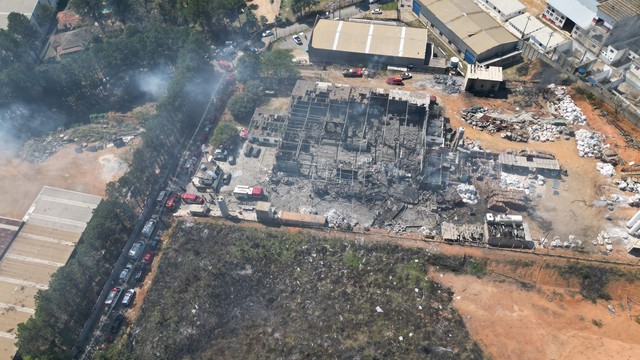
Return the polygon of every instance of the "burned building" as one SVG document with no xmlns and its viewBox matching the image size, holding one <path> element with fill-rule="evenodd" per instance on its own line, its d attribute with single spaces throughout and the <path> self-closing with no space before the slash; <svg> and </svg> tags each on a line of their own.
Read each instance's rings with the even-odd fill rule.
<svg viewBox="0 0 640 360">
<path fill-rule="evenodd" d="M 314 193 L 337 191 L 345 195 L 358 197 L 366 189 L 375 188 L 377 181 L 386 187 L 398 179 L 407 179 L 416 186 L 423 187 L 421 182 L 441 184 L 445 176 L 441 175 L 442 160 L 448 156 L 439 152 L 448 142 L 449 125 L 443 116 L 444 111 L 432 103 L 432 98 L 427 93 L 413 93 L 401 90 L 387 90 L 299 80 L 293 90 L 289 114 L 284 117 L 257 111 L 252 120 L 249 133 L 250 138 L 261 138 L 267 132 L 270 138 L 277 139 L 277 150 L 274 172 L 311 179 Z M 437 176 L 433 175 L 430 167 L 436 168 Z"/>
<path fill-rule="evenodd" d="M 523 220 L 522 216 L 512 215 L 495 215 L 489 213 L 485 215 L 484 234 L 484 238 L 488 245 L 493 247 L 523 249 L 533 249 L 535 245 L 532 239 L 528 225 Z"/>
<path fill-rule="evenodd" d="M 552 177 L 557 177 L 560 173 L 561 168 L 557 160 L 552 156 L 543 153 L 521 152 L 516 154 L 506 153 L 501 153 L 499 156 L 499 161 L 501 164 L 504 171 L 516 173 L 540 173 Z"/>
</svg>

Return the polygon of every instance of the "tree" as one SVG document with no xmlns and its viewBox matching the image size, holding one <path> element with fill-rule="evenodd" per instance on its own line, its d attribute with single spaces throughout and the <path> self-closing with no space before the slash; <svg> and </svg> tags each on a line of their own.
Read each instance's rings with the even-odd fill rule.
<svg viewBox="0 0 640 360">
<path fill-rule="evenodd" d="M 260 57 L 258 55 L 250 53 L 246 53 L 238 59 L 237 68 L 237 76 L 238 80 L 242 82 L 246 82 L 253 79 L 257 79 L 260 77 L 261 71 Z"/>
<path fill-rule="evenodd" d="M 266 85 L 274 89 L 283 89 L 283 85 L 292 85 L 298 77 L 298 71 L 295 67 L 292 62 L 293 57 L 290 50 L 277 49 L 269 52 L 263 53 L 261 57 L 261 69 L 263 81 Z"/>
<path fill-rule="evenodd" d="M 35 48 L 35 43 L 41 36 L 39 31 L 27 17 L 22 14 L 13 12 L 8 15 L 8 21 L 7 30 L 14 35 L 19 39 L 21 43 L 30 48 Z"/>
<path fill-rule="evenodd" d="M 228 122 L 221 122 L 215 129 L 211 141 L 214 146 L 216 146 L 228 143 L 234 139 L 238 136 L 238 129 L 232 124 Z"/>
<path fill-rule="evenodd" d="M 257 100 L 255 96 L 248 93 L 244 92 L 239 94 L 238 94 L 231 97 L 228 104 L 228 109 L 231 114 L 235 120 L 241 123 L 248 123 L 256 108 Z"/>
</svg>

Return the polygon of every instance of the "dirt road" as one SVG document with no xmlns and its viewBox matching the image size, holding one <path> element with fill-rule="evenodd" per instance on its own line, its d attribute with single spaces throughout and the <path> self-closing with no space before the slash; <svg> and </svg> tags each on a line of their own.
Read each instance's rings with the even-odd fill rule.
<svg viewBox="0 0 640 360">
<path fill-rule="evenodd" d="M 0 192 L 3 196 L 3 200 L 0 204 L 0 215 L 18 219 L 22 218 L 33 202 L 44 185 L 103 196 L 107 182 L 117 179 L 124 174 L 127 168 L 126 159 L 130 156 L 131 145 L 118 149 L 112 146 L 104 150 L 93 153 L 89 152 L 75 153 L 75 145 L 68 145 L 42 163 L 35 164 L 24 161 L 15 155 L 11 156 L 2 156 L 0 164 Z"/>
</svg>

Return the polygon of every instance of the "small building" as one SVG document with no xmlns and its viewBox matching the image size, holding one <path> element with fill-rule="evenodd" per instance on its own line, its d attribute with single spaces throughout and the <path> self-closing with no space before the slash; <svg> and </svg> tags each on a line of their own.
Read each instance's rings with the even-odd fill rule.
<svg viewBox="0 0 640 360">
<path fill-rule="evenodd" d="M 491 11 L 500 17 L 501 21 L 506 21 L 524 13 L 527 7 L 518 0 L 481 0 L 489 9 Z"/>
<path fill-rule="evenodd" d="M 73 29 L 77 27 L 81 20 L 80 16 L 73 11 L 69 9 L 70 10 L 65 10 L 61 11 L 56 15 L 57 23 L 57 28 L 58 32 L 65 32 Z"/>
<path fill-rule="evenodd" d="M 543 52 L 547 52 L 554 49 L 565 42 L 570 40 L 564 36 L 560 33 L 551 29 L 545 27 L 540 29 L 539 29 L 530 34 L 529 41 L 535 45 L 539 50 Z"/>
<path fill-rule="evenodd" d="M 305 227 L 324 227 L 327 225 L 327 221 L 326 216 L 320 215 L 307 214 L 303 214 L 295 212 L 282 211 L 279 214 L 278 218 L 281 224 L 286 226 Z"/>
<path fill-rule="evenodd" d="M 275 216 L 275 212 L 271 202 L 258 201 L 255 207 L 256 217 L 259 222 L 267 224 L 273 222 Z"/>
<path fill-rule="evenodd" d="M 543 13 L 544 18 L 559 28 L 571 33 L 576 25 L 583 30 L 587 30 L 591 25 L 593 20 L 596 16 L 596 12 L 597 0 L 547 0 L 547 4 Z"/>
<path fill-rule="evenodd" d="M 414 67 L 420 69 L 426 69 L 432 57 L 432 45 L 427 42 L 428 29 L 397 26 L 392 23 L 374 22 L 365 22 L 319 19 L 315 25 L 309 43 L 309 57 L 311 62 L 318 65 L 334 63 L 338 64 L 361 65 L 365 67 L 384 66 Z"/>
<path fill-rule="evenodd" d="M 544 173 L 556 176 L 560 170 L 560 165 L 556 159 L 543 158 L 532 155 L 523 156 L 506 153 L 500 153 L 498 161 L 500 162 L 501 166 L 504 171 L 520 173 L 534 172 Z"/>
<path fill-rule="evenodd" d="M 534 16 L 528 13 L 524 13 L 509 20 L 507 24 L 507 29 L 519 38 L 524 39 L 528 39 L 531 33 L 536 31 L 545 27 L 543 23 Z"/>
<path fill-rule="evenodd" d="M 523 220 L 521 216 L 515 215 L 494 215 L 488 212 L 485 217 L 484 232 L 486 243 L 490 246 L 502 248 L 525 249 L 534 249 L 535 244 L 532 239 L 528 225 Z"/>
<path fill-rule="evenodd" d="M 236 185 L 233 191 L 233 196 L 240 200 L 251 200 L 256 201 L 262 199 L 265 195 L 263 188 L 259 187 L 253 187 L 242 185 Z"/>
<path fill-rule="evenodd" d="M 281 113 L 265 107 L 260 107 L 255 110 L 251 120 L 247 136 L 249 142 L 267 146 L 270 145 L 279 145 L 282 140 L 282 134 L 286 124 L 287 116 Z"/>
<path fill-rule="evenodd" d="M 90 42 L 92 35 L 90 28 L 86 27 L 73 30 L 54 34 L 50 36 L 50 44 L 52 52 L 50 50 L 47 54 L 48 57 L 55 57 L 60 58 L 61 56 L 84 50 L 86 44 Z"/>
<path fill-rule="evenodd" d="M 204 217 L 209 215 L 210 208 L 209 204 L 205 203 L 203 204 L 195 204 L 187 205 L 187 209 L 188 213 L 192 216 L 200 216 Z"/>
<path fill-rule="evenodd" d="M 503 80 L 502 68 L 493 66 L 470 65 L 467 69 L 467 73 L 465 77 L 464 87 L 466 91 L 474 93 L 493 93 L 499 90 L 502 84 Z"/>
</svg>

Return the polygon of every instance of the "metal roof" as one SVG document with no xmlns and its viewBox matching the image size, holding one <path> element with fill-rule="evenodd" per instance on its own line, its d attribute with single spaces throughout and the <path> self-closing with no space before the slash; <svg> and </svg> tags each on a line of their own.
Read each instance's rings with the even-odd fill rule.
<svg viewBox="0 0 640 360">
<path fill-rule="evenodd" d="M 490 0 L 490 3 L 503 13 L 506 14 L 510 14 L 519 11 L 525 10 L 526 6 L 518 0 Z"/>
<path fill-rule="evenodd" d="M 425 0 L 425 6 L 453 32 L 472 50 L 477 54 L 480 54 L 502 44 L 516 42 L 517 38 L 507 30 L 497 21 L 483 10 L 471 0 Z"/>
<path fill-rule="evenodd" d="M 532 157 L 530 162 L 526 156 L 520 156 L 504 153 L 499 154 L 499 162 L 505 165 L 527 168 L 547 169 L 552 170 L 559 170 L 560 168 L 559 164 L 557 160 Z"/>
<path fill-rule="evenodd" d="M 47 289 L 52 274 L 66 263 L 102 198 L 98 196 L 44 186 L 41 191 L 23 219 L 24 224 L 20 229 L 11 245 L 0 262 L 0 303 L 15 308 L 15 312 L 7 311 L 0 313 L 0 324 L 6 325 L 0 332 L 0 358 L 12 358 L 17 348 L 14 347 L 15 337 L 14 333 L 7 332 L 7 329 L 15 329 L 19 323 L 26 321 L 35 311 L 35 293 L 39 290 Z"/>
<path fill-rule="evenodd" d="M 550 5 L 572 21 L 581 28 L 587 30 L 591 25 L 593 20 L 596 16 L 596 7 L 589 2 L 574 0 L 548 0 L 546 4 Z"/>
<path fill-rule="evenodd" d="M 320 19 L 313 30 L 311 48 L 361 53 L 374 55 L 424 59 L 426 54 L 427 36 L 427 29 L 413 28 L 409 27 L 345 21 L 339 21 Z"/>
<path fill-rule="evenodd" d="M 545 27 L 545 25 L 533 15 L 529 13 L 524 13 L 513 18 L 508 21 L 509 25 L 521 32 L 526 32 L 525 35 L 530 34 L 537 30 Z"/>
<path fill-rule="evenodd" d="M 502 67 L 490 66 L 486 67 L 481 65 L 469 65 L 467 72 L 467 78 L 485 80 L 501 82 L 503 81 Z"/>
<path fill-rule="evenodd" d="M 603 3 L 598 6 L 598 10 L 599 10 L 606 14 L 614 20 L 618 21 L 630 17 L 635 16 L 640 14 L 640 0 L 610 0 Z"/>
<path fill-rule="evenodd" d="M 532 40 L 533 38 L 542 45 L 546 46 L 545 47 L 544 51 L 554 48 L 559 45 L 570 40 L 564 36 L 560 33 L 545 27 L 540 29 L 530 34 Z"/>
</svg>

